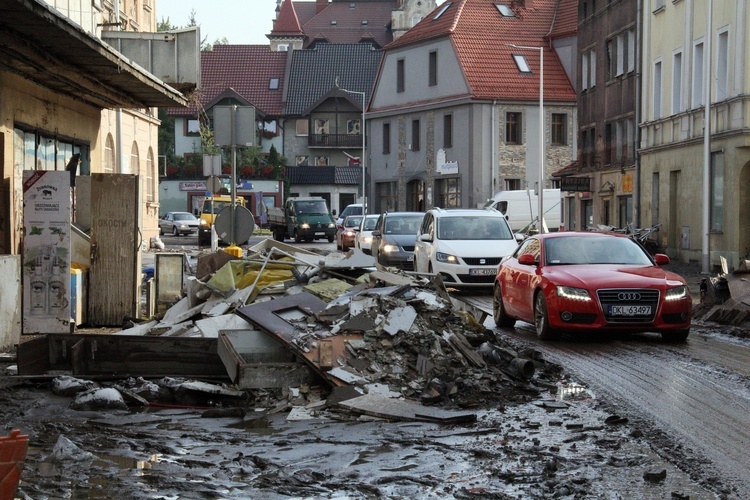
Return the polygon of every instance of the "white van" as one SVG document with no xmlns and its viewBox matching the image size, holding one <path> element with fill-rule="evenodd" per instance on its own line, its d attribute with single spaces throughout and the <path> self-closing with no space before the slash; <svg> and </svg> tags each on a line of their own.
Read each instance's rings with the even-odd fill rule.
<svg viewBox="0 0 750 500">
<path fill-rule="evenodd" d="M 498 192 L 484 205 L 484 209 L 493 208 L 505 214 L 510 226 L 513 231 L 523 231 L 537 215 L 538 207 L 538 199 L 536 193 L 532 190 L 507 190 Z M 562 201 L 560 189 L 544 189 L 543 198 L 544 221 L 549 231 L 558 231 L 561 226 Z"/>
</svg>

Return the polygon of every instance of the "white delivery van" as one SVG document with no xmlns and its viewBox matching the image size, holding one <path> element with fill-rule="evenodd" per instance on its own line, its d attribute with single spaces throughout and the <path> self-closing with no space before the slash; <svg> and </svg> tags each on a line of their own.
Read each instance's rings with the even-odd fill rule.
<svg viewBox="0 0 750 500">
<path fill-rule="evenodd" d="M 483 208 L 493 208 L 505 214 L 510 226 L 513 231 L 522 231 L 536 218 L 538 210 L 538 199 L 536 193 L 532 190 L 507 190 L 498 192 L 485 204 Z M 558 231 L 561 226 L 561 220 L 562 206 L 560 189 L 544 189 L 543 198 L 544 221 L 549 231 Z"/>
</svg>

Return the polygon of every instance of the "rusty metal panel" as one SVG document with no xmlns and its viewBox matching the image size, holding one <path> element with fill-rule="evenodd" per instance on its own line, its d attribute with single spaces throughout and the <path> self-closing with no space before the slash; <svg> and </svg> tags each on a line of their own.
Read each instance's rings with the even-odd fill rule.
<svg viewBox="0 0 750 500">
<path fill-rule="evenodd" d="M 93 326 L 106 326 L 121 325 L 125 316 L 140 317 L 140 249 L 141 239 L 138 227 L 138 213 L 140 205 L 139 176 L 124 174 L 93 174 L 91 185 L 91 241 L 92 249 L 89 288 L 89 310 L 88 323 Z"/>
</svg>

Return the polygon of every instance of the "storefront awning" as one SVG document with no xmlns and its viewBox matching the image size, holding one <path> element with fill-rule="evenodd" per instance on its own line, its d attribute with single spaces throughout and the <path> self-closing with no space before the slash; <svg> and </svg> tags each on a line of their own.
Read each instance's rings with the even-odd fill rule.
<svg viewBox="0 0 750 500">
<path fill-rule="evenodd" d="M 0 4 L 0 68 L 18 75 L 50 90 L 76 99 L 101 109 L 187 106 L 187 100 L 181 93 L 164 83 L 99 39 L 91 35 L 40 0 L 3 0 Z"/>
</svg>

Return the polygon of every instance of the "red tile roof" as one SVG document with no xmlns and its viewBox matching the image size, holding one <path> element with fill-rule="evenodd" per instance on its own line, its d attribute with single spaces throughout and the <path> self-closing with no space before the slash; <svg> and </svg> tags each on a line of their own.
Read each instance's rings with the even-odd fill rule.
<svg viewBox="0 0 750 500">
<path fill-rule="evenodd" d="M 575 36 L 577 33 L 578 19 L 577 20 L 578 0 L 561 0 L 559 6 L 554 22 L 553 30 L 550 36 L 552 39 L 571 36 Z"/>
<path fill-rule="evenodd" d="M 575 3 L 575 0 L 527 0 L 524 8 L 520 2 L 505 1 L 506 5 L 512 6 L 516 17 L 503 17 L 495 5 L 503 0 L 448 0 L 414 27 L 384 49 L 388 52 L 435 39 L 450 37 L 469 85 L 472 96 L 477 99 L 500 99 L 506 101 L 526 101 L 539 99 L 539 50 L 511 48 L 509 44 L 534 47 L 544 47 L 544 101 L 565 102 L 576 102 L 576 94 L 556 53 L 551 47 L 549 35 L 554 27 L 555 14 L 563 10 L 561 4 Z M 521 74 L 513 59 L 514 54 L 524 55 L 532 72 Z M 445 8 L 445 12 L 437 16 Z"/>
<path fill-rule="evenodd" d="M 214 45 L 212 51 L 201 52 L 201 85 L 195 96 L 203 107 L 213 102 L 216 98 L 229 89 L 235 92 L 257 108 L 260 113 L 273 116 L 279 116 L 283 110 L 282 98 L 287 57 L 291 52 L 272 52 L 268 45 Z M 168 113 L 174 116 L 186 115 L 194 117 L 197 113 L 197 104 L 192 104 L 186 108 L 169 108 Z M 274 90 L 269 89 L 269 83 L 272 78 L 279 78 L 278 87 Z"/>
<path fill-rule="evenodd" d="M 283 4 L 282 4 L 277 18 L 274 23 L 271 35 L 302 35 L 303 33 L 295 10 L 293 6 L 292 0 L 284 0 Z"/>
</svg>

